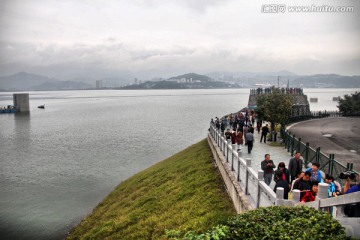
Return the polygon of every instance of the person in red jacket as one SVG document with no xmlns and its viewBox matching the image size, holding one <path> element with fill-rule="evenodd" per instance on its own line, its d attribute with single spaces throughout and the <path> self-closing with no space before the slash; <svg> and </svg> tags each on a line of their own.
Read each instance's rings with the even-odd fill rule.
<svg viewBox="0 0 360 240">
<path fill-rule="evenodd" d="M 236 136 L 237 147 L 237 151 L 240 152 L 242 151 L 242 145 L 244 140 L 243 135 L 243 133 L 238 129 Z"/>
<path fill-rule="evenodd" d="M 301 202 L 303 203 L 308 202 L 315 201 L 317 195 L 318 189 L 318 181 L 314 180 L 312 182 L 312 186 L 311 191 L 306 192 L 305 195 L 301 198 Z"/>
<path fill-rule="evenodd" d="M 236 139 L 237 135 L 235 129 L 233 129 L 231 137 L 231 140 L 233 145 L 237 143 L 237 137 Z"/>
</svg>

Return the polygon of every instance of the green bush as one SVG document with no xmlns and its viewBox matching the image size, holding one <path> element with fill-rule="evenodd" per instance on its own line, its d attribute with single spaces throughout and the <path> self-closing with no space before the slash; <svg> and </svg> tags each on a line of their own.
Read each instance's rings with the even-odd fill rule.
<svg viewBox="0 0 360 240">
<path fill-rule="evenodd" d="M 291 207 L 275 206 L 273 207 L 261 208 L 244 213 L 228 219 L 226 223 L 210 230 L 206 233 L 197 235 L 192 232 L 184 235 L 182 239 L 195 239 L 199 240 L 208 239 L 295 239 L 342 239 L 352 239 L 346 236 L 345 231 L 339 222 L 333 219 L 331 215 L 304 206 L 300 207 Z"/>
</svg>

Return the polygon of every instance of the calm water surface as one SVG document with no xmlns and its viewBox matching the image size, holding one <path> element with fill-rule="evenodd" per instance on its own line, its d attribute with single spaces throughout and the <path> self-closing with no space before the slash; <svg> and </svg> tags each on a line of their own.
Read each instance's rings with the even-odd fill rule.
<svg viewBox="0 0 360 240">
<path fill-rule="evenodd" d="M 30 114 L 0 114 L 0 239 L 63 239 L 69 230 L 85 216 L 112 190 L 123 180 L 144 169 L 205 138 L 211 118 L 237 111 L 247 105 L 249 89 L 232 89 L 228 90 L 175 90 L 121 91 L 110 90 L 106 91 L 76 91 L 30 92 Z M 355 89 L 305 89 L 304 91 L 309 97 L 319 97 L 319 102 L 310 106 L 311 110 L 336 110 L 336 102 L 332 102 L 332 97 L 355 92 Z M 12 93 L 0 93 L 0 106 L 12 104 Z M 44 110 L 36 107 L 43 104 L 47 105 Z"/>
<path fill-rule="evenodd" d="M 230 112 L 237 111 L 247 104 L 249 90 L 183 90 L 141 91 L 75 91 L 53 92 L 30 92 L 30 105 L 31 111 L 29 115 L 17 114 L 0 114 L 0 143 L 1 147 L 0 178 L 0 229 L 1 239 L 62 239 L 72 225 L 77 223 L 87 214 L 113 189 L 123 180 L 144 169 L 205 138 L 210 119 Z M 1 93 L 0 105 L 12 104 L 12 93 Z M 46 105 L 45 111 L 36 107 L 42 104 Z"/>
</svg>

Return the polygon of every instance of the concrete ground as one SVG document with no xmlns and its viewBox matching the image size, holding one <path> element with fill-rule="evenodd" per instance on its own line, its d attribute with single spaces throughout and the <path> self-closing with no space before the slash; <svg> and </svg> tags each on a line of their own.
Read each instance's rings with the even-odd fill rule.
<svg viewBox="0 0 360 240">
<path fill-rule="evenodd" d="M 289 127 L 288 130 L 297 138 L 301 138 L 302 142 L 309 142 L 311 147 L 315 149 L 320 146 L 322 152 L 327 155 L 331 154 L 335 154 L 335 160 L 346 166 L 347 163 L 353 163 L 353 169 L 358 172 L 360 172 L 360 118 L 352 117 L 342 117 L 338 118 L 329 118 L 317 119 L 296 123 Z"/>
<path fill-rule="evenodd" d="M 261 168 L 261 163 L 265 158 L 265 154 L 270 154 L 270 158 L 275 162 L 276 168 L 274 169 L 277 169 L 277 167 L 280 162 L 284 162 L 287 168 L 289 161 L 291 157 L 290 153 L 288 153 L 284 146 L 279 146 L 275 147 L 270 145 L 272 143 L 270 142 L 264 143 L 260 143 L 260 139 L 261 135 L 257 133 L 256 129 L 255 128 L 254 137 L 254 145 L 251 154 L 248 154 L 247 150 L 247 146 L 243 145 L 242 146 L 242 152 L 239 153 L 239 156 L 244 159 L 249 158 L 252 160 L 252 168 L 256 171 L 260 170 Z M 270 186 L 272 189 L 275 185 L 275 182 L 272 180 Z"/>
</svg>

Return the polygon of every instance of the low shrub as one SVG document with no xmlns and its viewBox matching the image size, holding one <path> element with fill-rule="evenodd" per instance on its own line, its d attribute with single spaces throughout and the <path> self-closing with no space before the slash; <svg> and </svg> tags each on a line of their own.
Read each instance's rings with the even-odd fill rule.
<svg viewBox="0 0 360 240">
<path fill-rule="evenodd" d="M 183 235 L 182 239 L 202 240 L 203 239 L 262 239 L 328 239 L 337 240 L 352 239 L 346 236 L 345 231 L 339 222 L 334 219 L 328 214 L 305 206 L 299 207 L 290 207 L 276 206 L 271 207 L 261 208 L 243 213 L 234 217 L 229 218 L 225 224 L 216 227 L 202 234 L 187 233 Z"/>
</svg>

